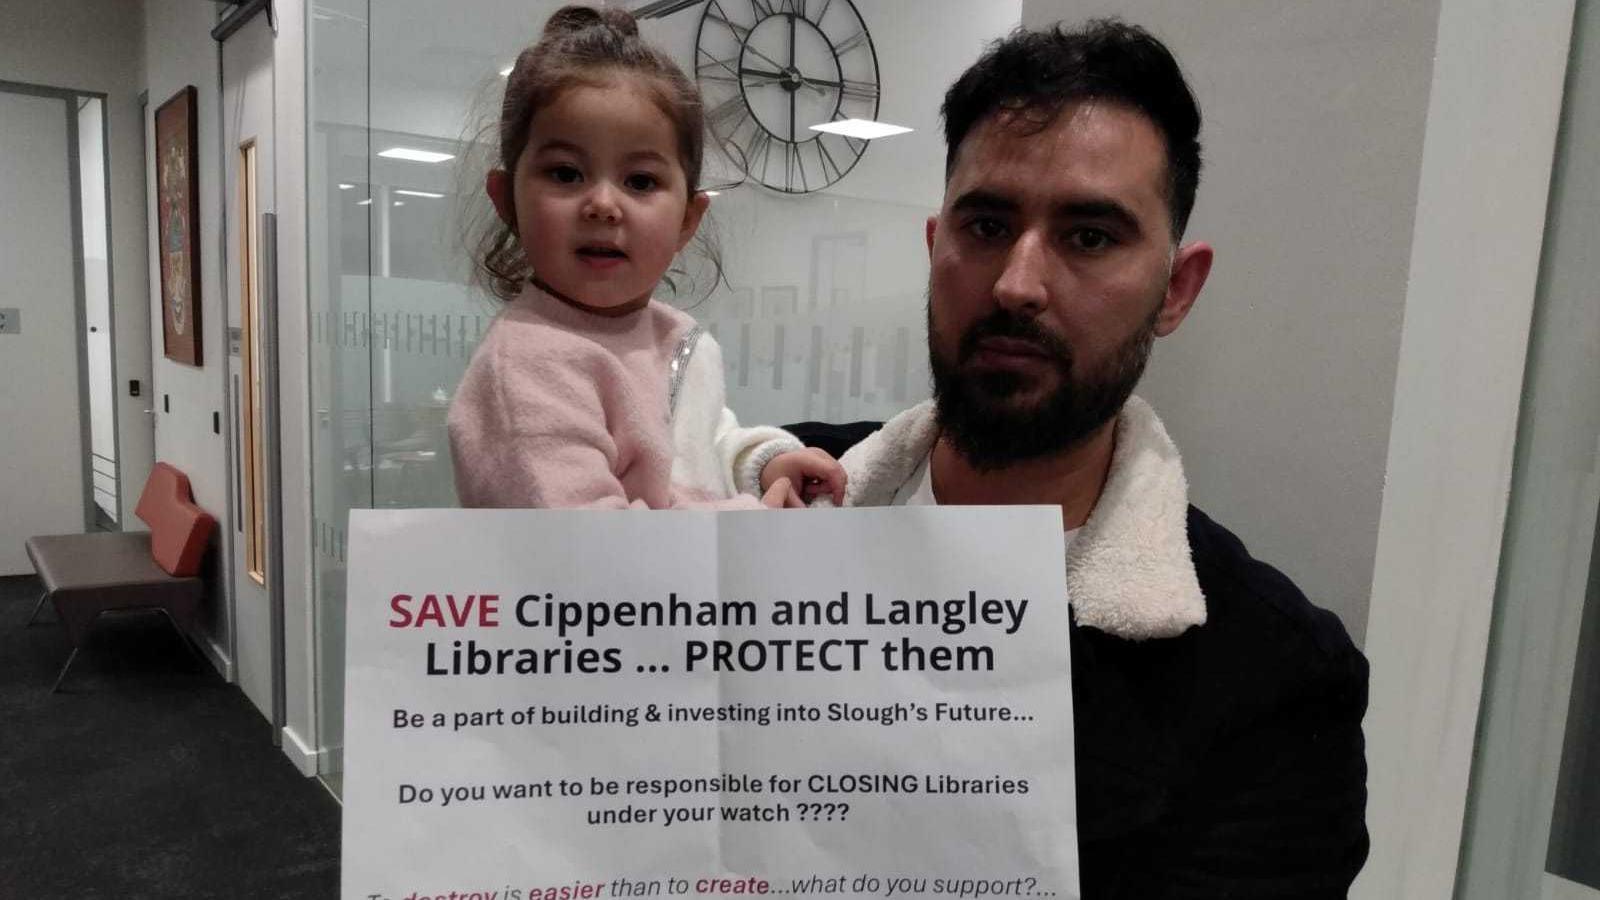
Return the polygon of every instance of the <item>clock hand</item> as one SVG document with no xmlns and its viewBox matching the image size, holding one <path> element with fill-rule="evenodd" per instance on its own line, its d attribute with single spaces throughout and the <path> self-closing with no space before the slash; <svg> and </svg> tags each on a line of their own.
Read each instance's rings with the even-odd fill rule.
<svg viewBox="0 0 1600 900">
<path fill-rule="evenodd" d="M 761 60 L 779 70 L 785 70 L 790 68 L 770 58 L 751 45 L 746 44 L 744 49 Z M 752 74 L 771 75 L 781 78 L 785 77 L 779 72 L 772 73 L 750 70 Z M 812 80 L 796 70 L 796 74 L 802 82 L 809 84 Z M 827 92 L 820 88 L 816 88 L 819 94 L 824 94 Z M 740 69 L 741 74 L 747 71 L 742 65 Z"/>
<path fill-rule="evenodd" d="M 754 86 L 764 86 L 768 84 L 783 81 L 787 76 L 783 73 L 741 66 L 738 70 L 738 74 L 742 76 L 748 75 L 755 76 L 765 80 L 760 84 Z M 829 84 L 809 78 L 802 73 L 796 72 L 797 76 L 805 86 L 812 88 L 820 95 L 826 95 L 826 90 L 817 84 Z M 837 85 L 837 82 L 831 83 Z"/>
<path fill-rule="evenodd" d="M 740 76 L 753 76 L 763 80 L 757 86 L 762 86 L 766 84 L 778 83 L 784 80 L 785 76 L 781 73 L 749 68 L 745 67 L 741 67 L 738 71 Z"/>
<path fill-rule="evenodd" d="M 744 48 L 748 52 L 770 65 L 779 70 L 783 70 L 789 67 L 770 58 L 754 47 L 747 43 Z"/>
<path fill-rule="evenodd" d="M 836 89 L 848 95 L 863 99 L 871 99 L 877 96 L 877 87 L 869 83 L 855 82 L 847 80 L 829 80 L 801 75 L 802 79 L 810 86 L 816 87 L 820 90 L 824 87 Z"/>
<path fill-rule="evenodd" d="M 794 15 L 790 15 L 788 19 L 789 45 L 789 71 L 798 73 L 795 63 L 795 32 L 796 24 Z M 794 91 L 789 91 L 790 105 L 790 130 L 789 135 L 791 143 L 795 140 L 796 132 L 796 101 Z M 805 79 L 801 75 L 802 85 Z"/>
</svg>

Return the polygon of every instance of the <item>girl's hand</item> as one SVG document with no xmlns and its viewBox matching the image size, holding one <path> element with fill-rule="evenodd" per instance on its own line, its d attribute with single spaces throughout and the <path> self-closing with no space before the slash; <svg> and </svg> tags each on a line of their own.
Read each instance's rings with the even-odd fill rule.
<svg viewBox="0 0 1600 900">
<path fill-rule="evenodd" d="M 762 498 L 762 503 L 769 508 L 777 509 L 796 508 L 805 508 L 806 504 L 794 489 L 793 484 L 788 478 L 778 478 L 766 490 Z"/>
<path fill-rule="evenodd" d="M 768 462 L 761 474 L 762 490 L 767 491 L 780 480 L 787 480 L 798 487 L 798 492 L 804 504 L 823 496 L 830 496 L 835 506 L 842 506 L 844 502 L 846 475 L 842 465 L 825 451 L 818 448 L 808 448 L 778 455 Z"/>
</svg>

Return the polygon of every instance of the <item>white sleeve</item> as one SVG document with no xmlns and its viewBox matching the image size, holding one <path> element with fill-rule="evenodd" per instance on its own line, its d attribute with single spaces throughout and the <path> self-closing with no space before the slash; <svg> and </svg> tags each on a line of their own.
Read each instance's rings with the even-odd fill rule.
<svg viewBox="0 0 1600 900">
<path fill-rule="evenodd" d="M 799 440 L 781 428 L 769 426 L 741 427 L 735 414 L 725 406 L 722 354 L 716 340 L 708 333 L 703 333 L 689 362 L 678 395 L 674 418 L 675 463 L 673 479 L 704 489 L 714 489 L 725 494 L 740 493 L 760 495 L 760 474 L 766 464 L 779 454 L 804 448 Z"/>
<path fill-rule="evenodd" d="M 718 424 L 716 442 L 719 458 L 731 475 L 735 486 L 739 492 L 758 496 L 762 493 L 760 479 L 762 471 L 771 460 L 782 453 L 803 449 L 803 443 L 783 429 L 772 426 L 741 427 L 731 409 L 724 408 Z"/>
</svg>

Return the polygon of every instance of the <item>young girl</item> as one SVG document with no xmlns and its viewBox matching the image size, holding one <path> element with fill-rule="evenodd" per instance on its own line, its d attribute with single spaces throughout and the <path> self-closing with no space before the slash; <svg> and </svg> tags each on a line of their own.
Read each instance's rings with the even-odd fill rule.
<svg viewBox="0 0 1600 900">
<path fill-rule="evenodd" d="M 801 507 L 803 493 L 842 499 L 844 475 L 836 460 L 775 428 L 741 428 L 724 403 L 720 349 L 687 315 L 650 297 L 676 254 L 691 239 L 710 200 L 698 190 L 703 150 L 703 117 L 698 92 L 671 60 L 641 40 L 633 16 L 622 10 L 568 6 L 552 15 L 538 43 L 522 52 L 507 82 L 499 126 L 500 168 L 488 173 L 485 188 L 504 226 L 485 244 L 480 263 L 505 306 L 476 350 L 450 408 L 449 428 L 459 500 L 467 507 Z"/>
</svg>

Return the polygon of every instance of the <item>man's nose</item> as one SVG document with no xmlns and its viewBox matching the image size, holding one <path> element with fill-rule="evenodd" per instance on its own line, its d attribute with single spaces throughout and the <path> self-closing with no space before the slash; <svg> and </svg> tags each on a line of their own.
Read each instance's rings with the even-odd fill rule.
<svg viewBox="0 0 1600 900">
<path fill-rule="evenodd" d="M 1046 308 L 1049 298 L 1047 279 L 1050 262 L 1048 250 L 1041 236 L 1025 232 L 1011 247 L 1007 255 L 1004 268 L 994 285 L 993 292 L 996 304 L 1010 311 L 1030 316 L 1038 314 Z"/>
<path fill-rule="evenodd" d="M 620 220 L 621 213 L 618 194 L 616 188 L 608 183 L 601 181 L 595 183 L 592 189 L 584 197 L 583 215 L 587 220 L 614 224 Z"/>
</svg>

